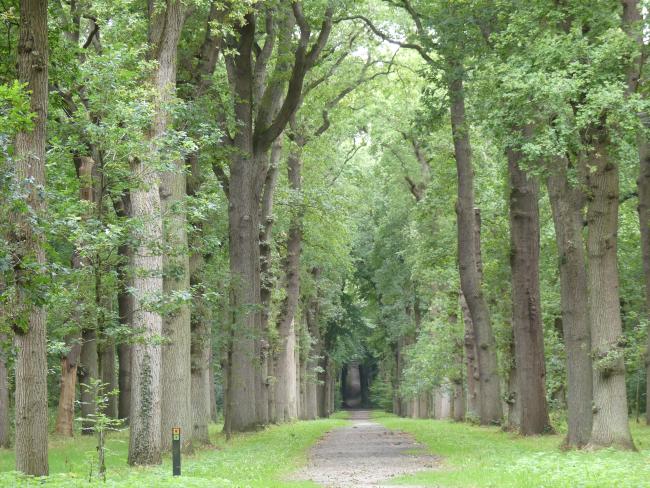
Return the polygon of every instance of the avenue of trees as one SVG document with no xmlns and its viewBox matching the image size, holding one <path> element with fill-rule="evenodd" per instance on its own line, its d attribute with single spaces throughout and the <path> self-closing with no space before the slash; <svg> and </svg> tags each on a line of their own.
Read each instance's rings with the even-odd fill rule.
<svg viewBox="0 0 650 488">
<path fill-rule="evenodd" d="M 226 436 L 276 423 L 329 416 L 339 406 L 350 368 L 359 368 L 363 403 L 415 418 L 453 418 L 534 435 L 566 430 L 565 447 L 636 449 L 629 428 L 630 417 L 650 419 L 650 374 L 648 321 L 650 309 L 650 147 L 645 6 L 642 0 L 531 0 L 523 3 L 493 0 L 1 0 L 0 11 L 0 447 L 15 447 L 17 472 L 48 475 L 48 435 L 93 435 L 98 415 L 121 420 L 129 429 L 129 465 L 156 465 L 171 448 L 171 427 L 181 427 L 184 452 L 209 444 L 208 425 L 222 419 Z"/>
</svg>

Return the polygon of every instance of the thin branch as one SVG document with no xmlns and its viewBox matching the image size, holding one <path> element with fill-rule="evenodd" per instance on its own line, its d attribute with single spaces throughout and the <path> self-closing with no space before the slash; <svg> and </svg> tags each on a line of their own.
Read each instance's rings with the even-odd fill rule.
<svg viewBox="0 0 650 488">
<path fill-rule="evenodd" d="M 407 49 L 411 49 L 417 51 L 426 62 L 430 64 L 434 64 L 433 58 L 429 55 L 424 47 L 418 44 L 408 42 L 404 42 L 393 39 L 378 28 L 366 17 L 361 15 L 356 15 L 339 18 L 336 22 L 355 20 L 362 20 L 370 30 L 378 37 L 384 41 L 401 47 Z"/>
</svg>

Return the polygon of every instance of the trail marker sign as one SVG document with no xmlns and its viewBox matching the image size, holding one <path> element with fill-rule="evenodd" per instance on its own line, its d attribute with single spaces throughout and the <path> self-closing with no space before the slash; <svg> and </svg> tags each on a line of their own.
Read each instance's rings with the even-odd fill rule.
<svg viewBox="0 0 650 488">
<path fill-rule="evenodd" d="M 181 431 L 180 427 L 172 427 L 172 454 L 173 476 L 181 476 Z"/>
</svg>

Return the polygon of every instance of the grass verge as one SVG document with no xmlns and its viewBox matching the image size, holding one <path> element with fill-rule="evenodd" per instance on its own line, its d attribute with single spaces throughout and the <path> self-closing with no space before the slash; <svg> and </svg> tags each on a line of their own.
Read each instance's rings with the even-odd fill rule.
<svg viewBox="0 0 650 488">
<path fill-rule="evenodd" d="M 443 487 L 556 488 L 631 488 L 650 487 L 650 427 L 631 424 L 634 439 L 639 452 L 622 452 L 609 449 L 592 452 L 560 450 L 562 435 L 523 438 L 514 434 L 502 432 L 499 428 L 473 426 L 468 424 L 445 421 L 404 419 L 391 415 L 375 412 L 372 417 L 387 428 L 410 433 L 432 453 L 443 457 L 442 465 L 439 470 L 420 473 L 394 480 L 395 484 Z"/>
<path fill-rule="evenodd" d="M 127 465 L 128 433 L 124 432 L 111 435 L 107 442 L 108 453 L 107 458 L 108 480 L 106 484 L 97 479 L 95 443 L 93 438 L 77 436 L 73 439 L 51 438 L 49 446 L 50 476 L 42 480 L 24 477 L 14 472 L 14 451 L 0 449 L 0 486 L 15 487 L 48 486 L 57 488 L 99 486 L 126 488 L 169 487 L 208 487 L 213 488 L 224 487 L 235 488 L 314 487 L 312 483 L 282 481 L 305 462 L 308 449 L 325 433 L 333 428 L 347 424 L 343 419 L 325 419 L 308 422 L 298 422 L 269 427 L 259 432 L 237 435 L 227 442 L 220 432 L 220 426 L 213 426 L 211 432 L 214 446 L 200 450 L 190 456 L 183 456 L 182 477 L 174 479 L 171 475 L 171 458 L 166 456 L 162 466 L 150 468 L 132 468 Z"/>
</svg>

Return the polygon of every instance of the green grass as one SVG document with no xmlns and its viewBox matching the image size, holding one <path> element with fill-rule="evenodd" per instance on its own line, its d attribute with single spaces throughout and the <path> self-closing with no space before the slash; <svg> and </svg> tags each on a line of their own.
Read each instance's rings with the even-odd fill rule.
<svg viewBox="0 0 650 488">
<path fill-rule="evenodd" d="M 171 461 L 169 457 L 165 458 L 162 466 L 151 468 L 131 468 L 126 465 L 128 442 L 128 433 L 124 432 L 111 435 L 107 443 L 108 453 L 107 457 L 108 479 L 106 485 L 97 479 L 94 465 L 92 482 L 87 481 L 91 463 L 96 460 L 95 441 L 91 438 L 77 436 L 73 440 L 51 437 L 49 447 L 50 475 L 44 482 L 19 476 L 14 471 L 14 454 L 12 450 L 0 450 L 0 487 L 50 486 L 55 487 L 79 487 L 94 486 L 147 488 L 152 487 L 225 487 L 232 488 L 314 487 L 313 483 L 282 480 L 305 463 L 308 449 L 325 433 L 335 427 L 346 425 L 345 421 L 338 418 L 272 426 L 260 432 L 238 435 L 228 441 L 221 435 L 219 426 L 213 426 L 211 431 L 214 447 L 198 451 L 193 455 L 184 457 L 182 467 L 183 476 L 175 479 L 171 476 Z"/>
<path fill-rule="evenodd" d="M 631 424 L 638 452 L 621 452 L 609 449 L 593 452 L 560 450 L 562 435 L 523 438 L 514 434 L 502 432 L 499 428 L 481 427 L 445 421 L 403 419 L 391 415 L 375 412 L 373 418 L 388 428 L 411 433 L 421 443 L 427 446 L 430 452 L 443 458 L 440 469 L 393 480 L 397 484 L 416 484 L 420 486 L 451 487 L 591 488 L 631 488 L 650 487 L 650 427 Z"/>
</svg>

